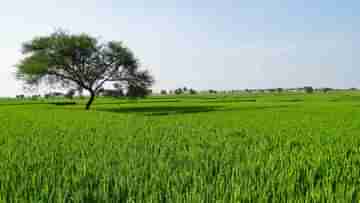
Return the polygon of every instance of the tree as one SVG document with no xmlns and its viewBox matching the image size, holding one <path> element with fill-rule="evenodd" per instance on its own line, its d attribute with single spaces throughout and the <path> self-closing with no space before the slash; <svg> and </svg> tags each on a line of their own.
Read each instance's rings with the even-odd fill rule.
<svg viewBox="0 0 360 203">
<path fill-rule="evenodd" d="M 275 89 L 270 88 L 270 89 L 267 90 L 271 93 L 273 93 L 277 90 Z"/>
<path fill-rule="evenodd" d="M 181 88 L 176 89 L 174 92 L 176 95 L 179 95 L 183 93 L 183 89 Z"/>
<path fill-rule="evenodd" d="M 76 89 L 76 91 L 77 91 L 80 98 L 83 99 L 83 88 L 80 86 L 79 85 Z"/>
<path fill-rule="evenodd" d="M 211 88 L 208 92 L 211 94 L 217 94 L 217 91 L 212 89 Z"/>
<path fill-rule="evenodd" d="M 16 99 L 24 99 L 25 97 L 25 95 L 16 95 Z"/>
<path fill-rule="evenodd" d="M 42 96 L 38 95 L 32 95 L 31 98 L 33 100 L 37 100 Z"/>
<path fill-rule="evenodd" d="M 314 91 L 313 87 L 309 86 L 305 86 L 304 89 L 305 92 L 310 94 L 314 92 Z"/>
<path fill-rule="evenodd" d="M 17 66 L 17 74 L 18 78 L 23 80 L 30 85 L 37 85 L 42 82 L 54 84 L 60 84 L 65 87 L 79 87 L 90 92 L 90 97 L 85 109 L 89 109 L 95 97 L 104 84 L 108 82 L 113 82 L 122 83 L 129 87 L 149 88 L 154 82 L 153 78 L 148 71 L 140 70 L 140 66 L 138 61 L 132 52 L 120 42 L 112 41 L 105 43 L 101 43 L 95 38 L 87 34 L 72 34 L 62 31 L 57 31 L 48 36 L 37 37 L 23 44 L 23 53 L 25 57 Z"/>
<path fill-rule="evenodd" d="M 323 88 L 320 90 L 324 93 L 329 93 L 327 92 L 332 91 L 332 88 Z"/>
<path fill-rule="evenodd" d="M 191 95 L 197 94 L 197 91 L 193 89 L 190 89 L 189 92 Z"/>
<path fill-rule="evenodd" d="M 167 95 L 167 91 L 165 90 L 161 90 L 160 94 L 163 95 Z"/>
</svg>

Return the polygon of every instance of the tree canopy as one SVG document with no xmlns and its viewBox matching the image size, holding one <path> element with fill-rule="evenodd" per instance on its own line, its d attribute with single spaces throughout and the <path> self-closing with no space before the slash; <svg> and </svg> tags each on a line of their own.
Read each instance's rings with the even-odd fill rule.
<svg viewBox="0 0 360 203">
<path fill-rule="evenodd" d="M 119 83 L 127 87 L 134 88 L 146 89 L 154 83 L 154 80 L 147 70 L 140 70 L 140 66 L 139 62 L 135 57 L 132 51 L 126 47 L 121 42 L 113 41 L 102 43 L 97 39 L 87 34 L 72 34 L 62 31 L 57 31 L 48 36 L 36 37 L 30 41 L 23 44 L 23 53 L 25 57 L 17 66 L 17 76 L 28 84 L 33 85 L 37 85 L 43 82 L 54 84 L 60 84 L 65 87 L 71 87 L 80 88 L 86 90 L 90 93 L 90 97 L 85 109 L 89 109 L 95 97 L 106 82 L 114 82 Z"/>
</svg>

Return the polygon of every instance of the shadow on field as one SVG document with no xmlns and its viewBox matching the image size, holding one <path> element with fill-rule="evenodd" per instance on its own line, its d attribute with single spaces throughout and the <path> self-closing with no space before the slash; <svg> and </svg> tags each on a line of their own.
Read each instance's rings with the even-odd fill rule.
<svg viewBox="0 0 360 203">
<path fill-rule="evenodd" d="M 95 101 L 93 105 L 99 105 L 116 104 L 130 104 L 147 103 L 173 103 L 180 102 L 180 100 L 162 100 L 156 101 L 152 100 L 146 101 L 147 100 L 142 101 L 134 100 L 118 100 L 120 101 L 112 102 L 97 102 Z"/>
<path fill-rule="evenodd" d="M 251 111 L 266 110 L 283 109 L 287 109 L 296 106 L 292 105 L 284 105 L 262 106 L 248 106 L 230 107 L 226 108 L 225 106 L 221 106 L 217 105 L 218 106 L 159 106 L 137 107 L 129 107 L 107 108 L 102 108 L 100 107 L 95 109 L 95 111 L 101 111 L 115 113 L 141 113 L 147 116 L 163 116 L 183 114 L 193 114 L 197 113 L 216 112 L 243 111 Z"/>
<path fill-rule="evenodd" d="M 19 106 L 34 105 L 44 105 L 49 103 L 43 102 L 27 102 L 17 103 L 13 102 L 15 103 L 0 103 L 0 106 Z"/>
<path fill-rule="evenodd" d="M 254 99 L 229 99 L 223 100 L 219 99 L 219 100 L 201 101 L 203 103 L 233 103 L 248 102 L 255 102 L 258 100 Z"/>
<path fill-rule="evenodd" d="M 221 106 L 150 106 L 148 107 L 132 107 L 110 108 L 96 108 L 96 111 L 102 111 L 116 113 L 142 113 L 147 116 L 164 116 L 171 115 L 184 114 L 201 113 L 215 111 L 220 110 L 221 112 Z"/>
<path fill-rule="evenodd" d="M 298 107 L 298 105 L 271 105 L 267 106 L 241 106 L 235 107 L 228 109 L 225 110 L 228 111 L 250 111 L 263 110 L 267 110 L 282 109 L 286 109 L 294 107 Z"/>
<path fill-rule="evenodd" d="M 282 100 L 279 100 L 279 102 L 304 102 L 304 100 L 302 99 L 286 99 Z"/>
<path fill-rule="evenodd" d="M 77 105 L 77 103 L 75 102 L 52 102 L 47 104 L 50 104 L 58 106 L 64 106 L 73 105 Z"/>
<path fill-rule="evenodd" d="M 73 105 L 77 105 L 77 103 L 75 102 L 70 102 L 67 101 L 63 102 L 30 102 L 14 103 L 0 103 L 0 106 L 23 106 L 40 105 L 53 105 L 60 106 Z"/>
</svg>

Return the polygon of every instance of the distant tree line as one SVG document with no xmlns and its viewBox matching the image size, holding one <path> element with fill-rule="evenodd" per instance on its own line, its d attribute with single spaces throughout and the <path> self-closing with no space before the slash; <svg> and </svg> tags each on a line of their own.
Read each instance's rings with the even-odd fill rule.
<svg viewBox="0 0 360 203">
<path fill-rule="evenodd" d="M 185 87 L 181 88 L 178 88 L 174 90 L 170 90 L 168 91 L 164 89 L 160 91 L 160 94 L 163 95 L 173 94 L 177 95 L 186 94 L 194 95 L 198 93 L 198 91 L 195 91 L 197 90 L 190 88 Z"/>
<path fill-rule="evenodd" d="M 345 90 L 350 91 L 354 91 L 358 90 L 356 88 L 342 89 L 337 89 L 325 87 L 326 88 L 315 88 L 311 86 L 303 86 L 305 87 L 295 88 L 278 88 L 258 89 L 254 89 L 232 90 L 227 90 L 223 91 L 215 90 L 212 89 L 199 91 L 189 88 L 183 87 L 185 88 L 179 88 L 172 90 L 168 90 L 162 89 L 160 92 L 161 95 L 171 95 L 192 94 L 219 94 L 217 93 L 226 94 L 240 94 L 249 93 L 247 94 L 254 93 L 270 93 L 274 94 L 289 93 L 293 92 L 296 93 L 304 93 L 311 94 L 315 92 L 322 93 L 328 93 L 332 91 L 343 91 Z"/>
<path fill-rule="evenodd" d="M 326 93 L 338 91 L 357 91 L 357 88 L 342 89 L 326 88 L 314 88 L 311 86 L 307 86 L 299 88 L 281 88 L 259 89 L 230 90 L 225 91 L 221 91 L 212 89 L 199 91 L 192 88 L 183 87 L 172 90 L 161 89 L 160 94 L 163 95 L 180 95 L 211 94 L 244 94 L 269 93 L 273 94 L 290 93 L 304 93 L 311 94 L 315 92 L 320 93 Z M 103 97 L 124 98 L 143 98 L 149 95 L 153 94 L 152 90 L 145 88 L 126 88 L 115 82 L 112 89 L 100 89 L 97 96 Z M 70 89 L 66 93 L 56 92 L 52 92 L 46 94 L 42 97 L 46 99 L 55 98 L 61 98 L 74 99 L 75 97 L 80 98 L 85 98 L 81 89 Z M 16 99 L 38 99 L 42 98 L 41 95 L 32 95 L 27 97 L 21 93 L 20 95 L 16 95 Z"/>
</svg>

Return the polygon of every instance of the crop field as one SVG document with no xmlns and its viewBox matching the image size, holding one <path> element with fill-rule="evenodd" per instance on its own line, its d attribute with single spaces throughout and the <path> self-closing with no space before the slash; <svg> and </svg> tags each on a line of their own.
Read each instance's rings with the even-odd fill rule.
<svg viewBox="0 0 360 203">
<path fill-rule="evenodd" d="M 284 202 L 288 201 L 343 202 L 358 201 L 360 197 L 360 92 L 337 92 L 325 94 L 271 94 L 171 96 L 161 96 L 138 100 L 122 100 L 103 98 L 97 98 L 91 111 L 84 111 L 85 100 L 77 100 L 75 105 L 57 101 L 32 101 L 0 100 L 0 202 L 203 202 Z"/>
</svg>

